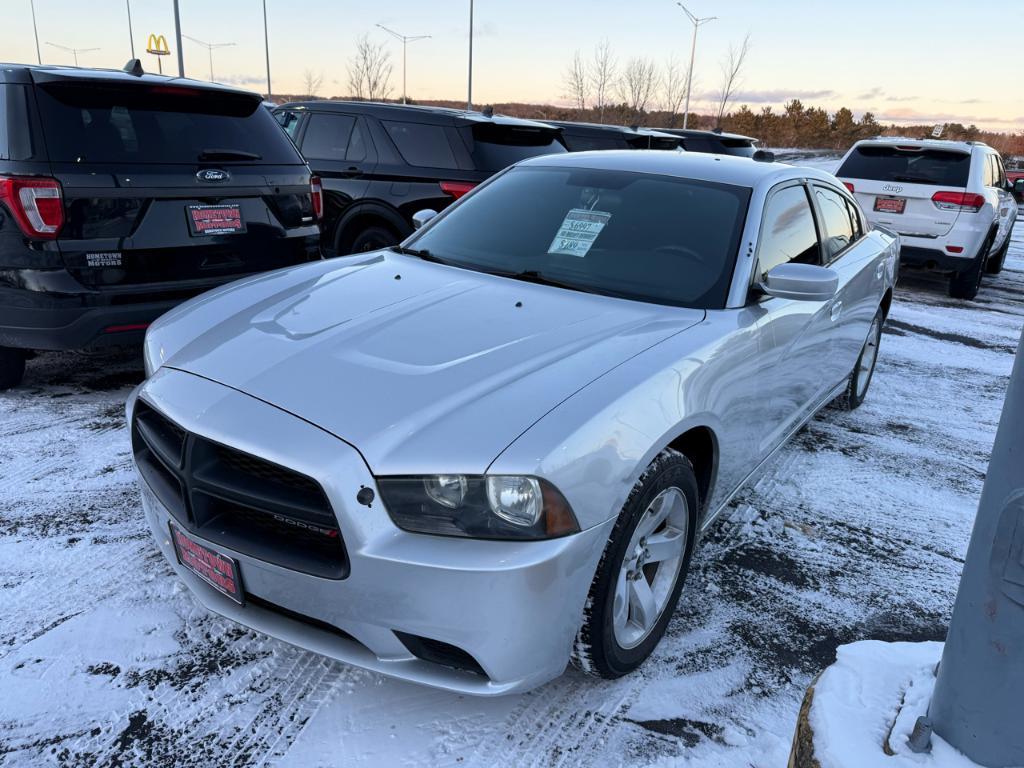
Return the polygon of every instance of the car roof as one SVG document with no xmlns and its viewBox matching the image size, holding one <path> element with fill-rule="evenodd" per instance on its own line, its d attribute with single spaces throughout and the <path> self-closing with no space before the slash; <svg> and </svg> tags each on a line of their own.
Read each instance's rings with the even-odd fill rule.
<svg viewBox="0 0 1024 768">
<path fill-rule="evenodd" d="M 524 160 L 516 165 L 535 167 L 564 167 L 657 174 L 754 188 L 766 183 L 770 185 L 789 178 L 808 178 L 827 182 L 834 186 L 841 184 L 832 174 L 807 167 L 797 167 L 782 163 L 758 161 L 751 158 L 679 151 L 649 150 L 603 150 L 541 156 Z"/>
<path fill-rule="evenodd" d="M 927 138 L 921 139 L 902 137 L 895 137 L 880 136 L 857 141 L 854 147 L 866 145 L 885 146 L 909 146 L 966 152 L 970 152 L 975 147 L 989 147 L 984 142 L 976 141 L 962 141 Z"/>
<path fill-rule="evenodd" d="M 254 92 L 225 85 L 175 76 L 144 72 L 140 75 L 134 75 L 122 69 L 111 69 L 48 65 L 0 64 L 0 82 L 16 82 L 21 83 L 65 81 L 70 82 L 100 81 L 112 83 L 186 86 L 202 90 L 246 95 L 256 99 L 263 99 L 260 95 Z"/>
<path fill-rule="evenodd" d="M 517 118 L 496 114 L 490 115 L 477 111 L 425 105 L 414 105 L 385 102 L 325 99 L 290 102 L 280 105 L 279 109 L 349 112 L 372 115 L 381 119 L 411 119 L 416 122 L 448 125 L 459 124 L 490 123 L 512 126 L 557 129 L 548 123 Z"/>
<path fill-rule="evenodd" d="M 677 139 L 681 137 L 660 130 L 639 126 L 624 126 L 612 124 L 604 124 L 584 122 L 554 120 L 547 121 L 550 125 L 561 127 L 565 131 L 580 133 L 590 132 L 597 133 L 613 133 L 626 134 L 631 136 L 658 137 L 670 139 Z"/>
<path fill-rule="evenodd" d="M 657 128 L 657 130 L 681 137 L 702 137 L 737 140 L 745 140 L 753 142 L 758 142 L 756 138 L 740 134 L 708 130 L 671 128 Z"/>
</svg>

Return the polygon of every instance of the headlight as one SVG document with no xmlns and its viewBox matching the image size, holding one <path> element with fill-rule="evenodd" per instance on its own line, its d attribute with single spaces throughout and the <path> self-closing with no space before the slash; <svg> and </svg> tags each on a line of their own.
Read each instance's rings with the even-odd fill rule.
<svg viewBox="0 0 1024 768">
<path fill-rule="evenodd" d="M 377 480 L 382 500 L 393 522 L 404 530 L 412 532 L 486 539 L 545 539 L 558 537 L 579 531 L 579 525 L 567 501 L 555 487 L 546 481 L 535 477 L 502 475 L 436 475 L 428 476 L 384 477 Z"/>
</svg>

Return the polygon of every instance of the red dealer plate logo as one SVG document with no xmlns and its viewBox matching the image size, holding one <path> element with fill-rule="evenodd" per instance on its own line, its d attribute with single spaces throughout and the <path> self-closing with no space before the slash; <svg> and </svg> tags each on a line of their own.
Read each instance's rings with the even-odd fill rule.
<svg viewBox="0 0 1024 768">
<path fill-rule="evenodd" d="M 193 204 L 186 207 L 187 219 L 191 235 L 200 236 L 241 233 L 246 231 L 241 215 L 240 206 L 236 204 L 208 205 Z"/>
<path fill-rule="evenodd" d="M 171 536 L 179 562 L 212 587 L 241 605 L 244 601 L 238 569 L 236 561 L 200 544 L 192 539 L 172 523 L 169 523 Z"/>
</svg>

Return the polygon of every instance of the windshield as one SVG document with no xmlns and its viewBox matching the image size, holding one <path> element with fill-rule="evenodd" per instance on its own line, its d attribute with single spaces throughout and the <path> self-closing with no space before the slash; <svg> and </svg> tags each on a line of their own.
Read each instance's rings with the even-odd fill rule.
<svg viewBox="0 0 1024 768">
<path fill-rule="evenodd" d="M 957 187 L 965 187 L 968 180 L 971 155 L 966 153 L 933 149 L 920 149 L 913 147 L 906 149 L 883 145 L 867 145 L 856 148 L 836 172 L 837 177 L 885 181 L 897 181 Z"/>
<path fill-rule="evenodd" d="M 221 162 L 260 162 L 272 164 L 299 164 L 301 159 L 268 110 L 260 107 L 259 100 L 244 94 L 165 86 L 53 83 L 37 89 L 37 99 L 43 120 L 45 137 L 51 160 L 75 162 L 196 164 L 200 159 Z"/>
<path fill-rule="evenodd" d="M 477 192 L 409 244 L 444 262 L 489 272 L 523 275 L 524 279 L 553 282 L 577 289 L 650 302 L 696 308 L 722 308 L 725 303 L 750 193 L 748 188 L 642 173 L 573 168 L 516 167 Z"/>
</svg>

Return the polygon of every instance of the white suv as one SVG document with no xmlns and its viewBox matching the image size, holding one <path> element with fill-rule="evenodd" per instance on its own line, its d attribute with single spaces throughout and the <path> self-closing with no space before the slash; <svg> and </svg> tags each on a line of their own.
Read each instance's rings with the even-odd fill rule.
<svg viewBox="0 0 1024 768">
<path fill-rule="evenodd" d="M 999 154 L 984 143 L 894 138 L 877 138 L 857 142 L 844 157 L 836 174 L 859 201 L 870 222 L 900 234 L 901 240 L 901 264 L 950 271 L 949 296 L 972 299 L 976 296 L 983 273 L 997 274 L 1002 268 L 1018 209 Z"/>
</svg>

